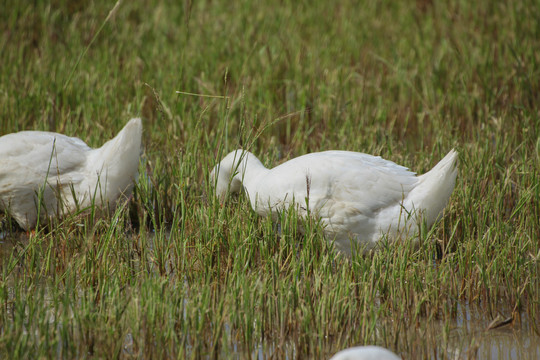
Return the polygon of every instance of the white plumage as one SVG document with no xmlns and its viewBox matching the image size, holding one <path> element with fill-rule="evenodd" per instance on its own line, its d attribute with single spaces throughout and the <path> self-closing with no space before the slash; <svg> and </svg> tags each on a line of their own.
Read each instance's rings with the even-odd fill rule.
<svg viewBox="0 0 540 360">
<path fill-rule="evenodd" d="M 211 172 L 217 195 L 224 199 L 229 189 L 231 193 L 238 192 L 243 187 L 249 198 L 252 207 L 260 216 L 271 215 L 276 219 L 279 212 L 294 206 L 301 217 L 310 214 L 319 218 L 324 226 L 325 235 L 336 244 L 339 249 L 349 254 L 356 245 L 366 250 L 373 248 L 385 234 L 391 240 L 406 236 L 412 236 L 417 233 L 419 220 L 425 220 L 428 226 L 433 224 L 446 205 L 453 190 L 457 173 L 457 154 L 453 149 L 428 173 L 418 176 L 404 167 L 378 157 L 362 153 L 343 151 L 330 151 L 307 154 L 290 160 L 272 169 L 268 169 L 249 151 L 237 150 L 228 154 Z"/>
<path fill-rule="evenodd" d="M 79 139 L 52 132 L 26 131 L 10 134 L 0 137 L 0 210 L 9 213 L 23 229 L 28 230 L 36 226 L 39 206 L 41 219 L 59 216 L 95 205 L 113 204 L 123 194 L 129 195 L 134 181 L 137 175 L 141 144 L 142 124 L 140 119 L 132 119 L 117 136 L 97 149 L 92 149 Z"/>
<path fill-rule="evenodd" d="M 400 360 L 401 358 L 389 350 L 378 346 L 360 346 L 358 347 L 354 347 L 343 350 L 335 354 L 330 360 Z"/>
</svg>

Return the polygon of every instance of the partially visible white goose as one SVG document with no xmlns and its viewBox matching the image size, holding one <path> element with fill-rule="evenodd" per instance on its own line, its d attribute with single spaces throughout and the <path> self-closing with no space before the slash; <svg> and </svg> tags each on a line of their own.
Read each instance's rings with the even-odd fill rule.
<svg viewBox="0 0 540 360">
<path fill-rule="evenodd" d="M 357 347 L 354 347 L 343 350 L 335 354 L 330 360 L 400 360 L 401 358 L 391 351 L 381 347 L 377 346 L 361 346 Z"/>
<path fill-rule="evenodd" d="M 122 194 L 129 195 L 138 171 L 141 144 L 142 124 L 140 119 L 136 118 L 130 120 L 117 136 L 97 149 L 92 149 L 79 139 L 52 132 L 26 131 L 10 134 L 0 137 L 0 211 L 8 212 L 24 230 L 28 230 L 36 227 L 38 198 L 41 198 L 40 217 L 55 217 L 94 205 L 113 204 Z"/>
<path fill-rule="evenodd" d="M 229 190 L 233 193 L 240 191 L 242 186 L 248 195 L 252 207 L 260 216 L 272 215 L 275 219 L 279 212 L 292 206 L 303 216 L 310 214 L 319 218 L 323 224 L 326 237 L 334 241 L 339 249 L 350 255 L 353 247 L 360 247 L 365 250 L 373 248 L 385 234 L 391 240 L 406 236 L 412 236 L 417 233 L 420 216 L 429 226 L 433 224 L 446 205 L 453 190 L 457 173 L 457 154 L 453 149 L 430 171 L 423 175 L 417 176 L 404 167 L 378 157 L 362 153 L 343 151 L 330 151 L 307 154 L 288 161 L 272 169 L 268 169 L 249 151 L 237 150 L 228 154 L 211 172 L 211 179 L 216 187 L 216 194 L 223 199 Z"/>
</svg>

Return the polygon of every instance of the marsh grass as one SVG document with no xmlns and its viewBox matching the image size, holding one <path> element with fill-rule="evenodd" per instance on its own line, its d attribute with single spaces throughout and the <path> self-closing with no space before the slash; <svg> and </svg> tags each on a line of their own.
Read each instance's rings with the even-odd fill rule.
<svg viewBox="0 0 540 360">
<path fill-rule="evenodd" d="M 96 147 L 113 136 L 132 115 L 144 117 L 144 150 L 133 198 L 110 212 L 71 215 L 27 235 L 17 230 L 8 214 L 3 216 L 0 279 L 0 353 L 2 357 L 124 358 L 324 358 L 347 346 L 371 343 L 387 347 L 407 358 L 488 357 L 482 350 L 481 337 L 508 331 L 530 337 L 530 347 L 519 354 L 533 358 L 539 353 L 540 282 L 540 183 L 539 58 L 539 8 L 534 1 L 433 3 L 428 1 L 382 3 L 378 2 L 225 2 L 122 2 L 110 18 L 110 2 L 38 1 L 33 5 L 10 0 L 0 15 L 0 135 L 29 128 L 56 131 L 79 137 Z M 268 167 L 313 150 L 344 149 L 380 155 L 422 173 L 428 170 L 454 146 L 460 158 L 457 186 L 441 221 L 433 229 L 422 228 L 418 246 L 412 239 L 383 246 L 380 252 L 348 259 L 338 255 L 324 239 L 320 225 L 312 219 L 299 219 L 293 211 L 283 212 L 278 225 L 253 213 L 245 196 L 232 197 L 222 206 L 213 194 L 208 173 L 223 155 L 240 146 L 255 152 Z M 471 308 L 483 329 L 453 340 L 459 326 L 468 326 L 462 310 Z M 485 330 L 498 313 L 513 320 L 502 329 Z"/>
</svg>

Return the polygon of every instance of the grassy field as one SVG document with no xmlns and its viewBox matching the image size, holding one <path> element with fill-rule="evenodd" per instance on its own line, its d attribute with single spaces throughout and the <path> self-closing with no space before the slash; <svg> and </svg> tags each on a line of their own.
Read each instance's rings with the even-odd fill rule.
<svg viewBox="0 0 540 360">
<path fill-rule="evenodd" d="M 2 217 L 0 273 L 0 358 L 226 358 L 323 359 L 347 346 L 377 343 L 407 358 L 487 358 L 496 350 L 499 358 L 540 356 L 540 54 L 540 8 L 535 1 L 310 1 L 125 1 L 114 8 L 115 3 L 59 0 L 31 2 L 7 0 L 0 15 L 0 135 L 27 129 L 55 131 L 79 137 L 95 148 L 114 136 L 131 117 L 142 116 L 145 126 L 139 180 L 132 200 L 105 216 L 75 215 L 40 229 L 32 237 L 17 229 L 7 215 Z M 317 222 L 304 221 L 305 235 L 299 234 L 295 215 L 283 216 L 280 236 L 271 221 L 254 215 L 245 196 L 231 199 L 222 207 L 214 197 L 207 175 L 224 154 L 239 147 L 250 149 L 269 167 L 314 150 L 343 149 L 380 155 L 423 174 L 455 146 L 460 154 L 460 169 L 455 190 L 442 220 L 432 229 L 424 229 L 418 249 L 405 241 L 368 256 L 342 258 L 325 242 Z M 485 352 L 481 340 L 503 333 L 529 340 L 521 347 L 490 345 Z M 470 323 L 477 329 L 456 340 L 455 333 Z M 506 326 L 487 330 L 491 320 Z"/>
</svg>

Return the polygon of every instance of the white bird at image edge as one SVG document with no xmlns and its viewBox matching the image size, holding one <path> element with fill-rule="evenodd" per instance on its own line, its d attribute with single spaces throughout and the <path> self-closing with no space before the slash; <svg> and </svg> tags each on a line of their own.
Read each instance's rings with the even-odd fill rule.
<svg viewBox="0 0 540 360">
<path fill-rule="evenodd" d="M 377 346 L 360 346 L 343 350 L 335 354 L 330 360 L 400 360 L 401 358 L 391 351 L 381 347 Z"/>
<path fill-rule="evenodd" d="M 140 119 L 136 118 L 129 121 L 116 137 L 104 144 L 101 148 L 93 149 L 79 139 L 52 132 L 26 131 L 0 136 L 0 211 L 9 213 L 23 229 L 28 230 L 34 228 L 38 219 L 38 207 L 41 216 L 50 218 L 60 216 L 94 205 L 113 204 L 122 195 L 129 195 L 137 175 L 141 148 L 142 123 Z"/>
<path fill-rule="evenodd" d="M 310 215 L 319 218 L 324 228 L 325 236 L 340 250 L 350 255 L 354 248 L 373 249 L 382 237 L 390 240 L 417 235 L 419 221 L 425 221 L 429 227 L 436 221 L 448 202 L 455 185 L 457 170 L 457 151 L 451 150 L 431 171 L 419 176 L 404 167 L 379 157 L 357 152 L 341 151 L 328 151 L 307 154 L 290 160 L 271 169 L 267 169 L 256 156 L 246 150 L 237 150 L 230 153 L 211 171 L 210 178 L 216 189 L 216 193 L 222 200 L 230 193 L 239 192 L 242 188 L 249 198 L 252 208 L 261 216 L 271 215 L 275 219 L 279 218 L 279 213 L 292 207 L 303 217 Z"/>
</svg>

